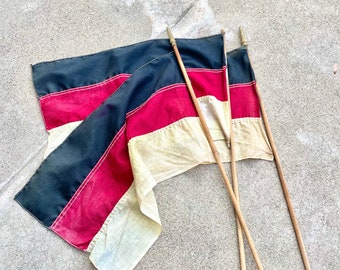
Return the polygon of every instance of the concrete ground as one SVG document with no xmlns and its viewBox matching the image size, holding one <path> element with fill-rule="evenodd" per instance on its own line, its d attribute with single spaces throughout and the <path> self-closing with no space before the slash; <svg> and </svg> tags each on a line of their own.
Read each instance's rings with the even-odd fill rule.
<svg viewBox="0 0 340 270">
<path fill-rule="evenodd" d="M 229 49 L 239 47 L 238 28 L 242 24 L 250 44 L 250 52 L 286 177 L 288 186 L 312 269 L 340 269 L 340 214 L 339 167 L 340 155 L 339 122 L 340 96 L 340 70 L 335 74 L 336 64 L 340 65 L 340 51 L 339 4 L 337 0 L 319 1 L 306 0 L 298 1 L 241 0 L 235 1 L 213 0 L 185 1 L 128 0 L 118 1 L 101 0 L 55 1 L 31 0 L 2 0 L 0 7 L 0 115 L 1 119 L 0 148 L 0 269 L 93 269 L 87 254 L 77 250 L 46 229 L 13 201 L 13 197 L 29 179 L 42 160 L 47 138 L 31 79 L 30 64 L 48 60 L 87 54 L 152 38 L 165 37 L 165 25 L 170 25 L 176 37 L 197 37 L 217 33 L 224 27 Z M 155 190 L 164 228 L 161 236 L 135 269 L 239 269 L 234 214 L 224 185 L 215 164 L 195 168 L 186 173 L 158 185 Z M 238 162 L 238 171 L 242 209 L 265 269 L 303 269 L 293 230 L 277 175 L 274 163 L 255 160 Z M 247 270 L 256 268 L 248 246 L 246 246 Z"/>
</svg>

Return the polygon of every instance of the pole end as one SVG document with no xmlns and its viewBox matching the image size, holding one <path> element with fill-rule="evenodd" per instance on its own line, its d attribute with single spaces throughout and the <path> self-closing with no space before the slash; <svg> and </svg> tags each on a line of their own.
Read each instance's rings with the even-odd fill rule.
<svg viewBox="0 0 340 270">
<path fill-rule="evenodd" d="M 176 42 L 174 37 L 169 27 L 166 28 L 170 43 L 172 46 L 176 46 Z"/>
<path fill-rule="evenodd" d="M 240 35 L 240 37 L 241 45 L 247 47 L 248 45 L 248 43 L 245 37 L 242 27 L 239 27 Z"/>
</svg>

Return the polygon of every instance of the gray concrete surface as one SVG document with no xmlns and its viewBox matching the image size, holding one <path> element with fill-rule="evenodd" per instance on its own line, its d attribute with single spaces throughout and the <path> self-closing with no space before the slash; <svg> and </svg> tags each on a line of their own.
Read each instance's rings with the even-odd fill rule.
<svg viewBox="0 0 340 270">
<path fill-rule="evenodd" d="M 0 148 L 0 269 L 93 269 L 85 253 L 78 251 L 42 226 L 13 201 L 13 196 L 27 181 L 41 162 L 47 139 L 31 79 L 30 64 L 43 61 L 91 53 L 156 37 L 165 37 L 164 28 L 170 24 L 176 37 L 195 37 L 218 33 L 221 27 L 225 29 L 229 49 L 239 46 L 238 27 L 242 24 L 248 37 L 253 63 L 278 149 L 312 269 L 340 269 L 340 217 L 339 164 L 340 156 L 339 121 L 340 97 L 340 72 L 333 74 L 333 66 L 340 63 L 339 3 L 335 0 L 321 1 L 304 0 L 300 1 L 239 0 L 235 1 L 175 1 L 129 0 L 119 1 L 99 0 L 57 1 L 29 0 L 2 0 L 0 6 L 0 115 L 1 119 Z M 234 215 L 225 188 L 215 165 L 200 166 L 161 184 L 155 190 L 164 227 L 162 235 L 135 269 L 239 269 Z M 243 211 L 265 269 L 303 269 L 295 238 L 273 162 L 250 160 L 238 163 L 241 203 Z M 256 269 L 248 247 L 246 247 L 248 269 Z"/>
</svg>

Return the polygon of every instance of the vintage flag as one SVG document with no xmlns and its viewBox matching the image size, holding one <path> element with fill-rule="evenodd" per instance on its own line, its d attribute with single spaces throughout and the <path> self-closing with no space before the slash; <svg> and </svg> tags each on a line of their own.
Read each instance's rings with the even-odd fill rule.
<svg viewBox="0 0 340 270">
<path fill-rule="evenodd" d="M 75 247 L 90 252 L 90 260 L 98 269 L 130 269 L 135 266 L 161 233 L 161 224 L 153 189 L 160 182 L 186 171 L 195 166 L 214 162 L 214 158 L 204 135 L 169 41 L 160 39 L 143 42 L 90 55 L 40 63 L 32 66 L 34 82 L 46 128 L 50 135 L 46 158 L 27 184 L 14 198 L 44 225 Z M 272 160 L 272 153 L 262 125 L 255 88 L 255 79 L 245 48 L 240 48 L 228 53 L 228 68 L 225 59 L 222 34 L 198 39 L 178 39 L 177 44 L 194 89 L 223 162 L 230 161 L 228 144 L 230 129 L 229 107 L 231 102 L 236 159 L 257 158 Z M 226 70 L 229 74 L 230 90 L 230 99 L 226 89 Z"/>
</svg>

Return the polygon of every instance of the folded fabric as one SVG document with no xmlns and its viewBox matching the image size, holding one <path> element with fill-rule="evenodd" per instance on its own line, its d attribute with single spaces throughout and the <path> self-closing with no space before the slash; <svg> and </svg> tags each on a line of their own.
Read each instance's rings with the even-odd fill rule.
<svg viewBox="0 0 340 270">
<path fill-rule="evenodd" d="M 184 172 L 200 164 L 214 163 L 214 159 L 201 127 L 200 123 L 168 40 L 151 40 L 90 55 L 37 64 L 32 66 L 34 82 L 46 128 L 50 135 L 46 158 L 27 184 L 14 198 L 44 225 L 56 233 L 73 246 L 89 252 L 91 261 L 98 269 L 132 269 L 144 255 L 161 233 L 161 223 L 153 190 L 157 183 Z M 255 79 L 245 48 L 239 48 L 227 54 L 228 68 L 223 50 L 223 36 L 217 35 L 198 39 L 178 39 L 177 44 L 194 89 L 223 162 L 230 161 L 228 144 L 230 131 L 230 106 L 234 134 L 236 159 L 257 158 L 272 160 L 273 156 L 260 119 L 259 105 L 255 90 Z M 230 84 L 230 98 L 227 93 L 226 82 L 227 70 Z"/>
</svg>

